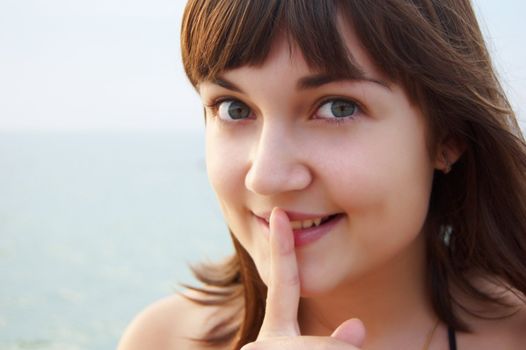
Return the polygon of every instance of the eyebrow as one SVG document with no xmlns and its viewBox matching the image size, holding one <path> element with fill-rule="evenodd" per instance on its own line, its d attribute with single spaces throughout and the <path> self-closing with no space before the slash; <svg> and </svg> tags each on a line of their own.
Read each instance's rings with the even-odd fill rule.
<svg viewBox="0 0 526 350">
<path fill-rule="evenodd" d="M 302 78 L 298 80 L 297 87 L 298 90 L 314 89 L 327 84 L 336 82 L 347 81 L 347 80 L 359 82 L 368 82 L 377 84 L 386 89 L 391 90 L 387 82 L 362 75 L 357 77 L 350 78 L 345 76 L 335 76 L 324 74 L 317 74 L 315 75 L 307 76 Z"/>
<path fill-rule="evenodd" d="M 220 86 L 226 89 L 241 93 L 244 93 L 242 89 L 240 88 L 235 84 L 231 82 L 224 78 L 218 77 L 211 81 L 212 83 Z"/>
<path fill-rule="evenodd" d="M 296 90 L 303 90 L 314 89 L 330 83 L 346 81 L 367 82 L 376 84 L 386 89 L 391 90 L 391 89 L 387 82 L 369 77 L 363 76 L 355 77 L 351 78 L 343 76 L 336 76 L 324 74 L 316 74 L 314 75 L 306 76 L 299 79 L 296 85 Z M 217 77 L 211 81 L 212 83 L 220 86 L 226 89 L 241 93 L 245 93 L 242 89 L 232 82 L 222 77 Z"/>
</svg>

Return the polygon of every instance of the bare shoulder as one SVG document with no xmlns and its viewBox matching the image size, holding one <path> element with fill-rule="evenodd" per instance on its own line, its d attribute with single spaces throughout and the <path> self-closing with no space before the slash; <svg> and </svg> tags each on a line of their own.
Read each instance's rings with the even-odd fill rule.
<svg viewBox="0 0 526 350">
<path fill-rule="evenodd" d="M 202 348 L 195 340 L 203 337 L 207 331 L 217 323 L 232 308 L 227 306 L 208 306 L 200 305 L 190 300 L 181 294 L 175 294 L 158 301 L 149 306 L 134 318 L 125 331 L 119 343 L 118 350 L 142 350 L 147 349 L 166 350 L 179 349 L 184 350 Z M 186 292 L 186 296 L 192 292 Z"/>
<path fill-rule="evenodd" d="M 460 335 L 459 339 L 459 349 L 475 349 L 479 350 L 492 349 L 522 349 L 526 343 L 526 307 L 522 305 L 517 307 L 516 311 L 510 316 L 501 319 L 483 320 L 479 320 L 472 322 L 473 328 L 473 333 Z"/>
<path fill-rule="evenodd" d="M 509 291 L 507 298 L 506 298 L 510 305 L 513 305 L 510 311 L 510 315 L 504 318 L 487 321 L 484 329 L 488 332 L 491 332 L 491 329 L 495 329 L 494 333 L 494 339 L 501 339 L 501 345 L 505 343 L 507 344 L 506 349 L 518 349 L 523 347 L 526 342 L 526 305 L 523 297 Z"/>
<path fill-rule="evenodd" d="M 458 341 L 460 349 L 475 349 L 479 350 L 490 349 L 522 349 L 526 343 L 526 304 L 524 296 L 519 292 L 510 289 L 504 290 L 500 289 L 498 293 L 502 298 L 510 307 L 504 308 L 496 311 L 493 309 L 487 314 L 488 318 L 482 318 L 466 315 L 464 318 L 472 329 L 473 333 L 467 333 L 459 334 Z M 471 309 L 479 311 L 484 309 L 480 306 Z"/>
</svg>

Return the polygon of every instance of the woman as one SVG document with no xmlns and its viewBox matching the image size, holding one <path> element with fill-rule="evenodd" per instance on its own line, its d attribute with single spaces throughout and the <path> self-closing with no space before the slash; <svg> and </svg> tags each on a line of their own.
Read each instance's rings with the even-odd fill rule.
<svg viewBox="0 0 526 350">
<path fill-rule="evenodd" d="M 130 325 L 119 349 L 347 349 L 522 349 L 526 343 L 526 310 L 523 297 L 526 290 L 526 162 L 525 143 L 494 71 L 469 0 L 424 0 L 346 1 L 192 0 L 187 3 L 182 30 L 183 61 L 189 78 L 202 98 L 205 108 L 208 174 L 232 236 L 236 255 L 224 263 L 195 270 L 204 288 L 191 288 L 183 295 L 171 297 L 151 306 Z"/>
</svg>

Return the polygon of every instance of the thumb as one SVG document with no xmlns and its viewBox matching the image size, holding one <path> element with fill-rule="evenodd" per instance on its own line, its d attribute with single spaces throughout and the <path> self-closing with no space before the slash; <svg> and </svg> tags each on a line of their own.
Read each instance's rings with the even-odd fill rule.
<svg viewBox="0 0 526 350">
<path fill-rule="evenodd" d="M 356 347 L 361 347 L 364 342 L 366 334 L 366 330 L 364 324 L 358 318 L 354 318 L 348 320 L 344 322 L 332 333 L 331 337 L 332 337 L 347 343 Z"/>
</svg>

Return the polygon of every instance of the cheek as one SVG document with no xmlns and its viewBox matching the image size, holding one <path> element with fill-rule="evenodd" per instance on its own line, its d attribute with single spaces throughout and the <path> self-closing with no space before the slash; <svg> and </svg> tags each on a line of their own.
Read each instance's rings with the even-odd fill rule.
<svg viewBox="0 0 526 350">
<path fill-rule="evenodd" d="M 239 232 L 243 232 L 243 227 L 236 220 L 236 214 L 238 206 L 242 202 L 241 191 L 239 190 L 241 166 L 242 162 L 232 160 L 232 155 L 227 144 L 219 138 L 210 130 L 210 126 L 207 126 L 206 143 L 206 167 L 208 179 L 215 193 L 225 220 L 234 234 L 243 245 L 243 237 L 239 237 Z"/>
<path fill-rule="evenodd" d="M 263 236 L 251 235 L 254 228 L 246 207 L 247 201 L 244 182 L 247 170 L 247 162 L 248 156 L 245 151 L 248 147 L 242 147 L 237 137 L 223 137 L 212 130 L 207 130 L 206 147 L 206 165 L 208 178 L 218 200 L 225 221 L 235 237 L 247 251 L 254 261 L 258 270 L 264 281 L 267 275 L 268 257 L 268 244 Z"/>
<path fill-rule="evenodd" d="M 244 179 L 246 156 L 242 151 L 242 146 L 233 141 L 219 135 L 214 126 L 207 126 L 206 139 L 206 166 L 208 178 L 212 187 L 220 201 L 225 201 L 228 203 L 239 201 L 238 197 L 242 192 L 239 187 L 244 185 Z"/>
<path fill-rule="evenodd" d="M 351 226 L 359 228 L 358 232 L 369 232 L 362 238 L 369 239 L 376 244 L 379 237 L 400 237 L 400 231 L 412 236 L 420 232 L 426 218 L 433 174 L 433 167 L 428 154 L 423 134 L 420 130 L 404 135 L 395 135 L 387 133 L 357 141 L 350 147 L 345 149 L 341 157 L 325 157 L 324 168 L 333 171 L 324 171 L 331 197 L 349 214 Z"/>
</svg>

